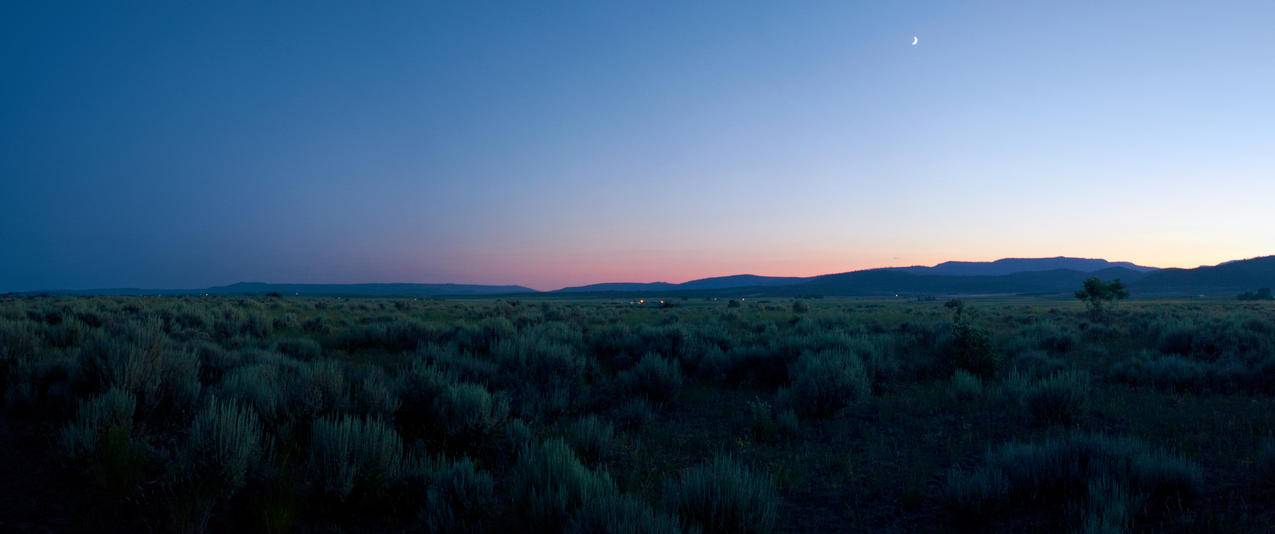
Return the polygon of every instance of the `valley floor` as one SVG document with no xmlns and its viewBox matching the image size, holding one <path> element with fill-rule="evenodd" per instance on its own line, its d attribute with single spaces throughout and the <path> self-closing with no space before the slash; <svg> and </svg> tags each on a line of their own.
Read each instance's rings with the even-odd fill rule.
<svg viewBox="0 0 1275 534">
<path fill-rule="evenodd" d="M 1132 301 L 1096 316 L 1074 301 L 1037 298 L 971 299 L 960 304 L 909 299 L 659 299 L 469 300 L 184 297 L 0 298 L 0 384 L 5 392 L 0 434 L 0 531 L 351 531 L 800 532 L 1033 531 L 1264 532 L 1275 519 L 1275 305 L 1263 301 Z"/>
</svg>

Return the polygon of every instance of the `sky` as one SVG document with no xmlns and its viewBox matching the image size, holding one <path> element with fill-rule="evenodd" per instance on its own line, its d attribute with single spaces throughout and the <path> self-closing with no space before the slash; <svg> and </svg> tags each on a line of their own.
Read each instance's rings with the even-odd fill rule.
<svg viewBox="0 0 1275 534">
<path fill-rule="evenodd" d="M 1067 255 L 1186 267 L 1275 253 L 1275 2 L 914 2 L 437 2 L 4 2 L 0 13 L 0 291 L 121 287 L 192 288 L 246 281 L 305 283 L 388 282 L 512 283 L 543 289 L 605 281 L 671 281 L 730 274 L 811 275 L 891 265 Z"/>
</svg>

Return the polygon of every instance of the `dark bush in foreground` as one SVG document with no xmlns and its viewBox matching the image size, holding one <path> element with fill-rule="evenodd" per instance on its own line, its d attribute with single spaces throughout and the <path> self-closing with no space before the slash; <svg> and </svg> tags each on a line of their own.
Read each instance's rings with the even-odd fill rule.
<svg viewBox="0 0 1275 534">
<path fill-rule="evenodd" d="M 973 521 L 996 512 L 1005 504 L 1009 490 L 1009 479 L 1000 469 L 993 467 L 982 467 L 970 471 L 950 470 L 947 476 L 943 495 L 948 509 L 959 519 L 966 521 Z"/>
<path fill-rule="evenodd" d="M 612 424 L 594 415 L 590 415 L 574 421 L 567 429 L 567 435 L 568 441 L 586 463 L 595 464 L 604 460 L 610 454 L 614 439 L 614 428 Z"/>
<path fill-rule="evenodd" d="M 870 395 L 870 380 L 862 361 L 854 354 L 837 351 L 824 351 L 817 353 L 806 353 L 799 358 L 790 372 L 792 378 L 791 397 L 794 407 L 800 414 L 815 417 L 827 417 Z"/>
<path fill-rule="evenodd" d="M 321 355 L 322 349 L 319 343 L 313 340 L 305 338 L 291 338 L 281 340 L 275 343 L 275 351 L 289 356 L 295 358 L 308 361 L 318 359 Z"/>
<path fill-rule="evenodd" d="M 571 524 L 576 513 L 587 503 L 596 498 L 614 494 L 617 489 L 607 472 L 595 472 L 584 466 L 562 439 L 551 439 L 524 452 L 513 471 L 512 480 L 512 494 L 517 513 L 526 526 L 537 532 L 550 532 L 561 531 Z"/>
<path fill-rule="evenodd" d="M 675 518 L 665 513 L 656 511 L 648 504 L 634 497 L 618 494 L 612 494 L 599 497 L 587 502 L 576 516 L 567 532 L 574 534 L 677 534 L 683 532 Z"/>
<path fill-rule="evenodd" d="M 119 389 L 110 389 L 104 394 L 82 402 L 75 420 L 69 424 L 62 430 L 60 443 L 65 454 L 71 458 L 80 459 L 90 458 L 98 454 L 106 442 L 122 440 L 126 442 L 131 434 L 136 406 L 136 400 L 129 394 Z"/>
<path fill-rule="evenodd" d="M 1124 503 L 1135 514 L 1149 514 L 1168 505 L 1179 506 L 1187 504 L 1202 490 L 1203 476 L 1200 466 L 1179 457 L 1153 450 L 1140 441 L 1130 438 L 1088 434 L 1071 434 L 1063 437 L 1028 443 L 1010 442 L 987 453 L 985 465 L 973 471 L 953 471 L 949 474 L 945 499 L 950 509 L 966 520 L 989 519 L 999 511 L 1015 507 L 1025 510 L 1048 511 L 1076 510 L 1109 513 L 1103 510 L 1095 510 L 1090 502 L 1096 482 L 1108 492 L 1146 499 Z"/>
<path fill-rule="evenodd" d="M 981 377 L 990 377 L 995 375 L 999 369 L 1001 362 L 1001 357 L 993 345 L 990 334 L 985 330 L 963 323 L 955 324 L 947 349 L 947 355 L 953 367 L 966 370 Z"/>
<path fill-rule="evenodd" d="M 1023 401 L 1034 421 L 1041 424 L 1066 424 L 1076 422 L 1088 408 L 1090 385 L 1089 374 L 1079 371 L 1066 371 L 1053 374 L 1030 385 L 1024 393 Z"/>
<path fill-rule="evenodd" d="M 243 487 L 250 471 L 256 464 L 262 454 L 263 430 L 259 419 L 251 409 L 232 402 L 219 402 L 214 397 L 195 419 L 191 427 L 187 452 L 193 475 L 198 478 L 205 478 L 222 487 L 227 496 Z"/>
<path fill-rule="evenodd" d="M 311 432 L 307 471 L 313 478 L 315 489 L 324 494 L 343 500 L 356 492 L 372 494 L 382 491 L 401 476 L 404 463 L 404 447 L 401 439 L 394 429 L 378 420 L 367 420 L 347 416 L 339 418 L 321 418 L 314 421 Z"/>
<path fill-rule="evenodd" d="M 959 368 L 953 375 L 949 385 L 949 392 L 956 401 L 970 401 L 978 398 L 983 395 L 983 382 L 978 376 Z"/>
<path fill-rule="evenodd" d="M 1255 463 L 1255 473 L 1259 484 L 1271 488 L 1275 488 L 1275 439 L 1266 439 L 1261 445 L 1258 451 Z"/>
<path fill-rule="evenodd" d="M 667 359 L 653 353 L 647 353 L 635 367 L 621 374 L 619 379 L 628 391 L 641 394 L 654 402 L 666 402 L 672 399 L 681 388 L 683 379 L 680 367 L 676 360 Z"/>
<path fill-rule="evenodd" d="M 467 444 L 490 434 L 509 414 L 509 403 L 504 397 L 492 395 L 485 387 L 476 384 L 460 383 L 447 386 L 433 401 L 433 418 L 431 422 L 434 428 L 451 440 L 459 440 L 462 445 Z"/>
<path fill-rule="evenodd" d="M 242 489 L 262 455 L 263 430 L 260 421 L 251 409 L 232 402 L 221 402 L 214 398 L 201 411 L 192 424 L 187 445 L 181 463 L 184 472 L 178 474 L 173 490 L 184 495 L 170 506 L 177 527 L 195 531 L 206 530 L 214 506 L 220 501 L 229 498 Z"/>
<path fill-rule="evenodd" d="M 480 526 L 492 519 L 498 512 L 494 480 L 490 475 L 477 469 L 472 461 L 466 458 L 439 467 L 432 477 L 422 512 L 424 526 L 431 532 L 469 532 L 478 531 Z"/>
<path fill-rule="evenodd" d="M 766 533 L 774 530 L 778 516 L 779 496 L 769 475 L 755 473 L 728 458 L 720 457 L 711 462 L 688 469 L 675 481 L 669 482 L 664 493 L 668 508 L 675 511 L 686 526 L 699 528 L 706 533 Z"/>
</svg>

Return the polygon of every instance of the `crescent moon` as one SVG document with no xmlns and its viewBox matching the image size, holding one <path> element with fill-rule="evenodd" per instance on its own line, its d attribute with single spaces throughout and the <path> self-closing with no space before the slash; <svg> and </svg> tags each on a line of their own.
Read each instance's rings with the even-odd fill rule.
<svg viewBox="0 0 1275 534">
<path fill-rule="evenodd" d="M 918 44 L 919 40 L 917 36 L 914 36 L 913 38 L 912 45 L 915 46 Z"/>
</svg>

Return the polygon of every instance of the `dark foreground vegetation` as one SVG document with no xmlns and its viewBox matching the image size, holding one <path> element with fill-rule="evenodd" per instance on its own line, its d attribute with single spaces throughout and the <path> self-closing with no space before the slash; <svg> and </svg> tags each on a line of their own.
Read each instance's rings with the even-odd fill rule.
<svg viewBox="0 0 1275 534">
<path fill-rule="evenodd" d="M 184 298 L 20 298 L 0 300 L 0 449 L 0 530 L 172 532 L 229 531 L 663 532 L 878 531 L 1262 531 L 1275 520 L 1275 305 L 1265 301 L 1133 302 L 1087 310 L 1077 301 L 1008 299 L 957 303 L 821 299 L 677 300 L 646 307 L 618 301 L 461 301 Z"/>
</svg>

